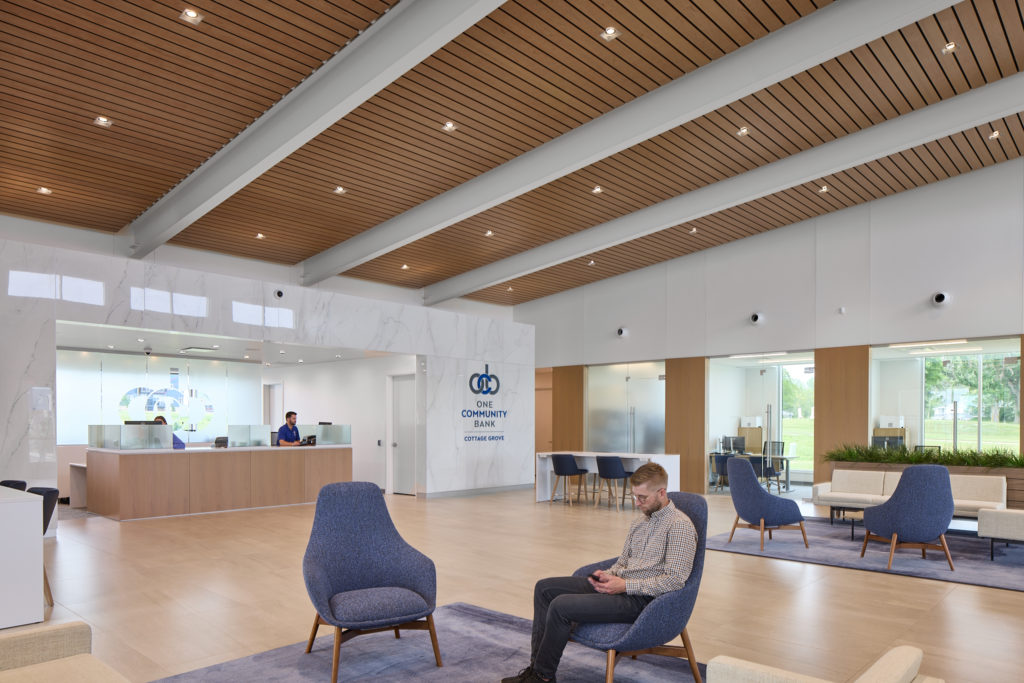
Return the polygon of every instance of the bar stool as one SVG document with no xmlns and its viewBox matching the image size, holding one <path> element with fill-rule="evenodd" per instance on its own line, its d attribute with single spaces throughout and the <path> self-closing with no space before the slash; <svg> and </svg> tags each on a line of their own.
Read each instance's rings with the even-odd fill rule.
<svg viewBox="0 0 1024 683">
<path fill-rule="evenodd" d="M 614 500 L 616 508 L 619 511 L 618 481 L 622 479 L 622 505 L 624 506 L 625 499 L 629 478 L 634 473 L 625 471 L 621 458 L 616 456 L 600 456 L 596 458 L 598 466 L 598 475 L 600 480 L 598 489 L 595 493 L 595 508 L 599 503 L 602 492 L 600 483 L 606 485 L 610 500 Z M 632 506 L 635 508 L 635 501 Z"/>
<path fill-rule="evenodd" d="M 583 486 L 583 480 L 588 473 L 587 469 L 578 467 L 574 457 L 570 454 L 552 454 L 551 457 L 553 470 L 556 476 L 549 502 L 553 502 L 558 488 L 559 480 L 563 481 L 563 495 L 571 507 L 572 503 L 568 490 L 569 477 L 578 476 L 577 491 L 577 501 L 580 499 L 581 488 L 585 497 L 587 496 L 586 487 Z"/>
</svg>

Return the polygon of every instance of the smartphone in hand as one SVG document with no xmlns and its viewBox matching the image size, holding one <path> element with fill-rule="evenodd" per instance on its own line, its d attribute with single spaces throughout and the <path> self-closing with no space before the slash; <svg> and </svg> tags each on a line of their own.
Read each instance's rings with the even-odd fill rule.
<svg viewBox="0 0 1024 683">
<path fill-rule="evenodd" d="M 591 573 L 588 578 L 589 578 L 597 582 L 601 582 L 601 577 L 595 573 Z"/>
</svg>

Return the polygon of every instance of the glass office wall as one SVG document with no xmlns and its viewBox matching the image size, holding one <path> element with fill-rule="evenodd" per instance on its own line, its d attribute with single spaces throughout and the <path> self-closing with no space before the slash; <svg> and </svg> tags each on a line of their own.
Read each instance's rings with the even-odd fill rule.
<svg viewBox="0 0 1024 683">
<path fill-rule="evenodd" d="M 785 442 L 785 454 L 795 456 L 790 463 L 791 470 L 809 472 L 813 470 L 814 436 L 814 362 L 799 361 L 779 365 L 782 380 L 780 390 L 781 419 L 778 440 Z"/>
<path fill-rule="evenodd" d="M 597 452 L 665 453 L 665 399 L 664 362 L 647 362 L 587 367 L 587 450 Z"/>
</svg>

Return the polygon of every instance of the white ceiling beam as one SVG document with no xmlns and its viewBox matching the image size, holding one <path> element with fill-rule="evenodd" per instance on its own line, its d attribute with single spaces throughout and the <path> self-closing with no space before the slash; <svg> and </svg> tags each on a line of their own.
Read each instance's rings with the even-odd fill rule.
<svg viewBox="0 0 1024 683">
<path fill-rule="evenodd" d="M 423 0 L 403 0 L 285 96 L 123 230 L 130 238 L 129 254 L 136 257 L 143 257 L 173 237 L 350 112 L 501 5 L 505 0 L 446 0 L 442 3 Z"/>
<path fill-rule="evenodd" d="M 845 0 L 826 7 L 609 112 L 538 147 L 302 262 L 302 284 L 310 285 L 371 260 L 545 184 L 847 52 L 954 4 L 955 0 Z"/>
<path fill-rule="evenodd" d="M 1024 111 L 1024 72 L 996 82 L 730 178 L 661 202 L 627 215 L 424 288 L 424 304 L 432 305 L 578 258 L 808 182 L 817 182 L 830 175 L 934 140 Z"/>
</svg>

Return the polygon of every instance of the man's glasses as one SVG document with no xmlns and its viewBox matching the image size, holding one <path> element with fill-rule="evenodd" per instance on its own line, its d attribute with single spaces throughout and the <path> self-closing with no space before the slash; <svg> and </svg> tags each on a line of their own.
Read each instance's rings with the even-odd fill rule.
<svg viewBox="0 0 1024 683">
<path fill-rule="evenodd" d="M 638 503 L 643 504 L 647 501 L 650 495 L 639 495 L 635 494 L 631 494 L 633 499 Z M 666 490 L 663 488 L 658 490 L 653 494 L 651 494 L 656 496 L 659 491 Z"/>
</svg>

